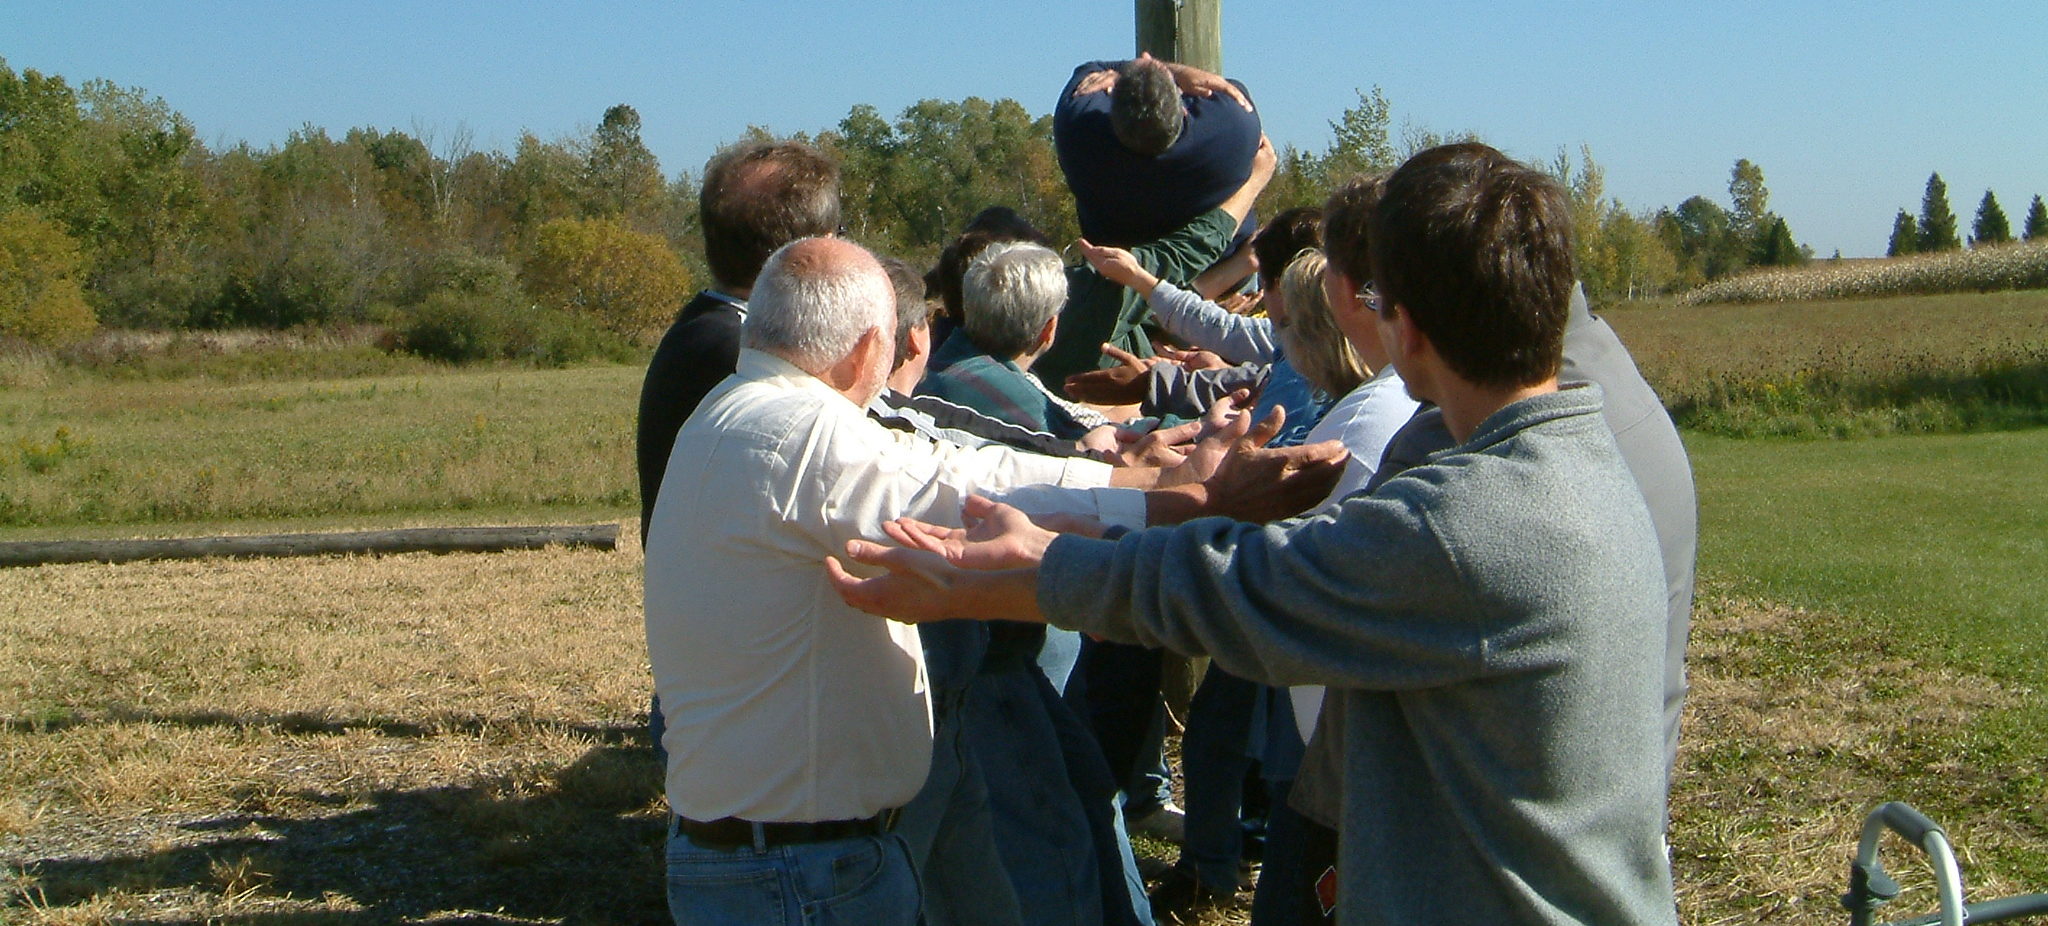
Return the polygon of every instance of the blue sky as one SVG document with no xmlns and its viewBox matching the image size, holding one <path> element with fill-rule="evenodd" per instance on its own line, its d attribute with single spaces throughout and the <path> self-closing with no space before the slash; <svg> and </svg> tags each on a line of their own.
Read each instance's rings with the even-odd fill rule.
<svg viewBox="0 0 2048 926">
<path fill-rule="evenodd" d="M 1251 86 L 1275 143 L 1321 149 L 1331 119 L 1376 84 L 1392 102 L 1395 124 L 1475 132 L 1518 157 L 1539 161 L 1586 144 L 1606 173 L 1609 194 L 1640 210 L 1703 194 L 1725 203 L 1729 167 L 1745 156 L 1764 167 L 1773 207 L 1818 254 L 1881 255 L 1897 209 L 1917 210 L 1928 173 L 1940 170 L 1965 229 L 1987 187 L 2017 224 L 2032 195 L 2048 193 L 2048 8 L 2038 0 L 1945 4 L 1893 2 L 1532 2 L 1321 3 L 1235 0 L 1224 5 L 1225 71 Z M 589 131 L 607 106 L 629 102 L 643 115 L 643 137 L 670 175 L 699 168 L 715 147 L 755 123 L 783 132 L 829 128 L 860 102 L 891 116 L 919 98 L 1010 97 L 1043 114 L 1075 63 L 1132 53 L 1132 4 L 1054 0 L 1004 5 L 865 0 L 858 2 L 317 3 L 0 0 L 0 55 L 13 67 L 144 88 L 189 117 L 208 144 L 276 144 L 301 125 L 473 131 L 476 147 L 509 150 L 522 129 L 550 138 Z"/>
</svg>

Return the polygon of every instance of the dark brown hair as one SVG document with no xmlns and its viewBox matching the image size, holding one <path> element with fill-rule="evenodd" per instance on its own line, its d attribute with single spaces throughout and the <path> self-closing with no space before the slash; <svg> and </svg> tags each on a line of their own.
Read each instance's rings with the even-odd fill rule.
<svg viewBox="0 0 2048 926">
<path fill-rule="evenodd" d="M 1285 210 L 1262 225 L 1250 244 L 1258 261 L 1262 285 L 1270 289 L 1278 286 L 1287 267 L 1301 251 L 1318 248 L 1322 241 L 1321 227 L 1322 211 L 1314 207 L 1304 206 Z"/>
<path fill-rule="evenodd" d="M 1370 259 L 1367 248 L 1369 224 L 1383 192 L 1385 175 L 1367 175 L 1357 177 L 1336 189 L 1325 203 L 1321 229 L 1323 244 L 1330 265 L 1355 283 L 1363 284 L 1371 279 Z"/>
<path fill-rule="evenodd" d="M 750 289 L 769 255 L 783 245 L 800 238 L 834 234 L 840 226 L 839 173 L 837 166 L 814 148 L 797 142 L 749 141 L 723 149 L 707 163 L 700 203 L 700 218 L 709 270 L 720 285 L 731 289 Z"/>
<path fill-rule="evenodd" d="M 1505 389 L 1532 385 L 1556 375 L 1574 280 L 1572 218 L 1568 196 L 1554 179 L 1480 143 L 1465 143 L 1432 148 L 1415 155 L 1390 175 L 1369 226 L 1370 276 L 1387 312 L 1405 311 L 1456 375 L 1481 386 Z"/>
</svg>

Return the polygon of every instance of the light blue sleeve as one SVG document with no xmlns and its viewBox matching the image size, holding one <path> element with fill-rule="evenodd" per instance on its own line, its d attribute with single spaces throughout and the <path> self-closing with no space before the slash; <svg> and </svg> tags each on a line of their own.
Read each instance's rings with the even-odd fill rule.
<svg viewBox="0 0 2048 926">
<path fill-rule="evenodd" d="M 1163 280 L 1147 296 L 1148 302 L 1167 330 L 1185 343 L 1213 351 L 1234 365 L 1249 362 L 1272 363 L 1277 346 L 1277 338 L 1270 319 L 1236 315 L 1188 290 Z"/>
</svg>

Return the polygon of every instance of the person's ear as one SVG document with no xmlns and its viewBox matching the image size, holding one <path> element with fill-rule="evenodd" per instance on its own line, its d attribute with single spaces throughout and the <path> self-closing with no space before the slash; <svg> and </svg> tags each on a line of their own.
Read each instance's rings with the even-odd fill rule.
<svg viewBox="0 0 2048 926">
<path fill-rule="evenodd" d="M 1041 353 L 1050 347 L 1056 337 L 1058 322 L 1058 315 L 1056 314 L 1048 319 L 1038 336 L 1034 353 Z"/>
<path fill-rule="evenodd" d="M 907 336 L 910 342 L 910 350 L 904 355 L 908 361 L 923 356 L 930 356 L 932 345 L 931 341 L 932 337 L 930 324 L 929 323 L 911 328 Z"/>
</svg>

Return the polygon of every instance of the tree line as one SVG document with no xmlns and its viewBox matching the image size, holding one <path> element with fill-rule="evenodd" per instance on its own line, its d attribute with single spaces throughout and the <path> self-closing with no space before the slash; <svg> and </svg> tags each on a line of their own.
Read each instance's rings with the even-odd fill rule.
<svg viewBox="0 0 2048 926">
<path fill-rule="evenodd" d="M 528 355 L 545 358 L 613 351 L 660 330 L 689 291 L 706 283 L 692 172 L 666 173 L 641 138 L 641 116 L 628 104 L 609 107 L 588 134 L 552 139 L 523 132 L 510 152 L 477 150 L 467 129 L 357 127 L 337 135 L 309 123 L 271 147 L 205 145 L 185 117 L 143 90 L 12 69 L 0 58 L 0 336 L 55 343 L 104 327 L 161 329 L 370 324 L 391 327 L 403 347 L 450 358 Z M 1010 205 L 1060 241 L 1077 235 L 1073 206 L 1052 151 L 1050 115 L 1032 115 L 1018 101 L 970 99 L 917 101 L 891 120 L 869 104 L 856 106 L 834 127 L 796 136 L 822 147 L 842 164 L 847 231 L 878 251 L 928 261 L 973 213 L 988 205 Z M 1810 256 L 1769 206 L 1762 168 L 1744 159 L 1731 171 L 1728 206 L 1698 195 L 1674 207 L 1636 213 L 1605 194 L 1603 170 L 1584 148 L 1575 159 L 1561 152 L 1549 166 L 1573 193 L 1582 275 L 1594 296 L 1622 298 L 1671 291 L 1753 266 L 1796 263 Z M 1376 87 L 1331 122 L 1331 140 L 1319 151 L 1287 146 L 1262 210 L 1319 202 L 1336 185 L 1360 173 L 1390 170 L 1415 149 L 1476 136 L 1405 127 L 1395 139 L 1388 100 Z"/>
<path fill-rule="evenodd" d="M 1949 204 L 1947 185 L 1935 171 L 1927 182 L 1918 217 L 1903 208 L 1896 214 L 1887 254 L 1892 256 L 1962 250 L 1964 243 L 1959 232 L 1958 221 Z M 1992 191 L 1987 189 L 1979 203 L 1968 244 L 1973 248 L 2010 243 L 2015 240 L 2009 219 Z M 2033 241 L 2048 235 L 2048 208 L 2041 195 L 2035 194 L 2025 217 L 2021 240 Z"/>
</svg>

